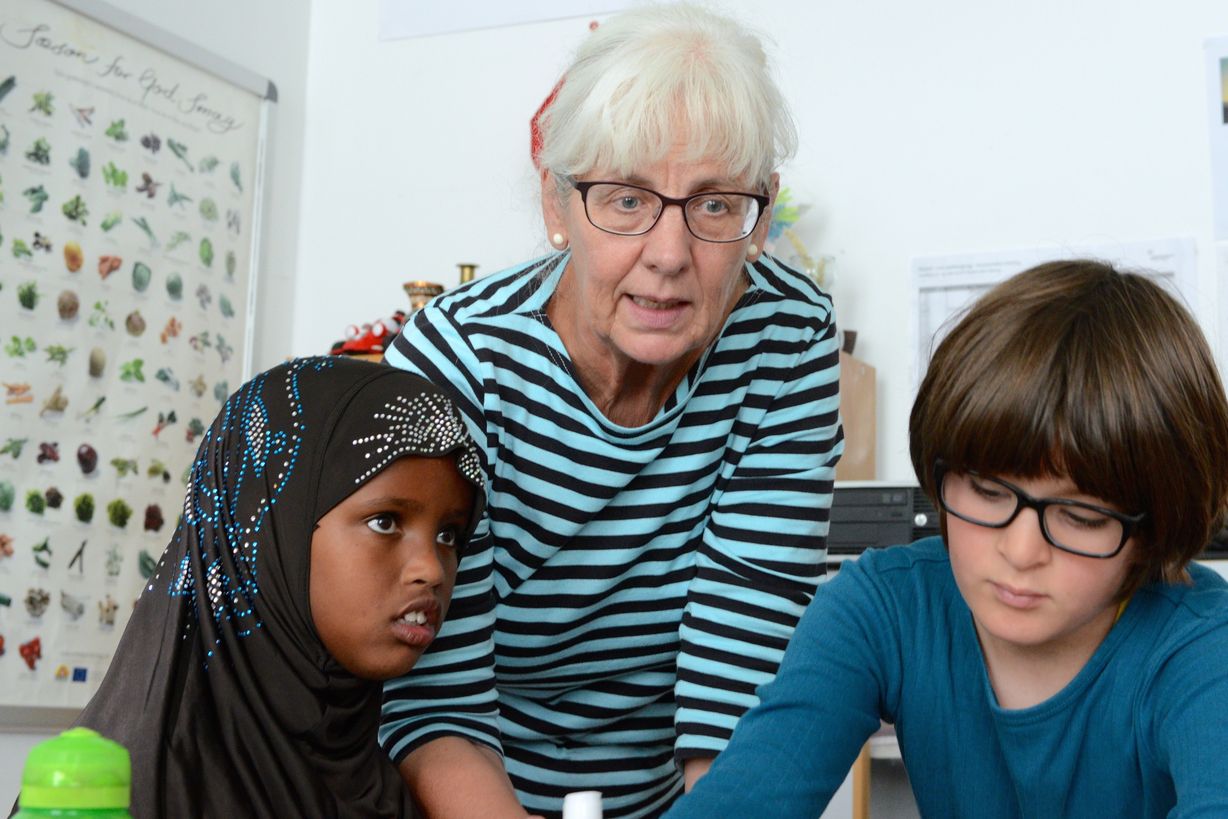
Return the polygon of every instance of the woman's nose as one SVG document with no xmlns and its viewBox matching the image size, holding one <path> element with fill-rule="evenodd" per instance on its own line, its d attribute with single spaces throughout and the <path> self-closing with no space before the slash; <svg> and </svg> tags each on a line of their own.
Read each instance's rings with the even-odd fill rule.
<svg viewBox="0 0 1228 819">
<path fill-rule="evenodd" d="M 687 226 L 681 206 L 675 205 L 666 205 L 656 224 L 645 236 L 645 244 L 642 256 L 648 266 L 660 273 L 670 275 L 684 270 L 690 260 L 691 235 Z"/>
</svg>

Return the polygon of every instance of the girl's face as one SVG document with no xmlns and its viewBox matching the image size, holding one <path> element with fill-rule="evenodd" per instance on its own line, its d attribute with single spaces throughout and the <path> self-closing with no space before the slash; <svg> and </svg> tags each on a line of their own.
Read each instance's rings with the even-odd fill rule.
<svg viewBox="0 0 1228 819">
<path fill-rule="evenodd" d="M 974 618 L 982 644 L 994 643 L 996 648 L 1086 653 L 1089 657 L 1112 626 L 1117 612 L 1117 596 L 1125 581 L 1135 547 L 1132 538 L 1115 557 L 1104 559 L 1090 558 L 1055 549 L 1045 540 L 1035 510 L 1023 508 L 1009 525 L 999 530 L 971 523 L 947 513 L 946 520 L 950 560 L 956 583 Z M 1036 498 L 1068 498 L 1114 509 L 1113 505 L 1082 493 L 1067 477 L 1026 479 L 1002 476 Z"/>
<path fill-rule="evenodd" d="M 445 616 L 455 581 L 459 549 L 473 510 L 475 488 L 460 475 L 454 457 L 409 457 L 394 462 L 319 519 L 311 544 L 310 607 L 317 632 L 330 654 L 356 677 L 381 681 L 407 673 L 435 636 Z"/>
</svg>

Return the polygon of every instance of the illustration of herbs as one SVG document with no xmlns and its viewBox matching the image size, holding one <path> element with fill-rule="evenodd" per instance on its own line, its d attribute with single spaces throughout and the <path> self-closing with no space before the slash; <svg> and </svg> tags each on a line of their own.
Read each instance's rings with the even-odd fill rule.
<svg viewBox="0 0 1228 819">
<path fill-rule="evenodd" d="M 16 85 L 16 77 L 11 75 L 2 82 L 0 82 L 0 101 L 2 101 L 13 89 Z"/>
<path fill-rule="evenodd" d="M 141 358 L 137 358 L 121 364 L 120 379 L 126 382 L 144 382 L 145 378 L 142 370 L 144 361 Z"/>
<path fill-rule="evenodd" d="M 210 155 L 201 159 L 198 165 L 199 172 L 204 173 L 210 173 L 215 170 L 219 163 L 219 160 L 216 156 Z"/>
<path fill-rule="evenodd" d="M 33 95 L 33 104 L 29 110 L 29 113 L 39 112 L 47 116 L 52 116 L 54 112 L 54 108 L 53 103 L 54 97 L 52 93 L 48 91 L 46 92 L 35 92 Z"/>
<path fill-rule="evenodd" d="M 37 286 L 35 282 L 28 282 L 19 286 L 18 291 L 18 300 L 22 307 L 28 310 L 32 310 L 36 307 L 39 296 Z M 15 240 L 15 243 L 20 240 Z"/>
<path fill-rule="evenodd" d="M 106 136 L 113 139 L 118 142 L 123 142 L 128 140 L 128 134 L 125 128 L 125 119 L 120 119 L 111 122 L 105 132 Z"/>
<path fill-rule="evenodd" d="M 88 178 L 90 170 L 90 153 L 84 148 L 80 148 L 74 158 L 70 159 L 69 164 L 77 173 L 80 178 L 84 179 Z"/>
<path fill-rule="evenodd" d="M 86 220 L 88 216 L 88 209 L 84 201 L 79 194 L 62 204 L 62 212 L 68 220 L 79 222 L 83 227 L 87 224 Z"/>
<path fill-rule="evenodd" d="M 168 206 L 182 205 L 185 202 L 191 202 L 193 201 L 192 197 L 179 193 L 172 182 L 168 196 Z"/>
<path fill-rule="evenodd" d="M 184 231 L 176 231 L 171 237 L 166 248 L 167 252 L 172 251 L 179 246 L 191 240 L 191 235 Z"/>
<path fill-rule="evenodd" d="M 48 165 L 50 162 L 50 145 L 43 137 L 39 137 L 25 154 L 27 159 L 37 164 Z"/>
<path fill-rule="evenodd" d="M 149 239 L 153 247 L 159 247 L 159 242 L 145 218 L 141 216 L 132 219 L 132 223 L 143 231 Z"/>
<path fill-rule="evenodd" d="M 240 178 L 240 166 L 237 161 L 231 163 L 230 170 L 230 177 L 238 190 L 242 193 L 243 187 Z"/>
<path fill-rule="evenodd" d="M 49 195 L 41 184 L 37 186 L 29 188 L 23 191 L 23 195 L 30 201 L 30 213 L 37 213 L 41 211 L 45 202 L 49 199 Z"/>
<path fill-rule="evenodd" d="M 11 135 L 7 127 L 1 124 L 0 125 L 0 155 L 6 155 L 11 142 Z"/>
<path fill-rule="evenodd" d="M 23 258 L 21 257 L 32 258 L 33 254 L 27 244 L 21 239 L 14 239 L 12 243 L 11 252 L 14 258 Z"/>
<path fill-rule="evenodd" d="M 113 161 L 108 161 L 107 165 L 103 166 L 102 172 L 104 180 L 110 186 L 122 189 L 126 189 L 128 178 L 128 173 L 122 170 L 115 165 Z"/>
<path fill-rule="evenodd" d="M 5 347 L 5 351 L 8 356 L 16 358 L 24 358 L 27 354 L 31 354 L 35 352 L 37 348 L 34 339 L 30 337 L 22 338 L 14 335 Z"/>
<path fill-rule="evenodd" d="M 137 474 L 139 470 L 137 461 L 133 459 L 113 458 L 110 463 L 117 469 L 119 477 L 125 477 L 131 474 Z"/>
<path fill-rule="evenodd" d="M 201 240 L 199 251 L 199 256 L 202 263 L 207 267 L 211 267 L 214 257 L 214 253 L 211 240 L 207 237 Z"/>
<path fill-rule="evenodd" d="M 20 456 L 26 443 L 28 442 L 29 438 L 20 438 L 20 439 L 9 437 L 6 441 L 3 446 L 0 446 L 0 457 L 8 453 L 15 460 Z"/>
<path fill-rule="evenodd" d="M 116 328 L 113 320 L 109 315 L 106 301 L 96 301 L 93 306 L 93 311 L 87 323 L 93 327 L 100 327 L 104 326 L 112 330 Z"/>
<path fill-rule="evenodd" d="M 132 514 L 132 509 L 126 502 L 121 499 L 116 499 L 107 505 L 108 518 L 113 525 L 119 528 L 124 528 Z"/>
<path fill-rule="evenodd" d="M 115 210 L 105 216 L 100 224 L 101 229 L 105 232 L 108 232 L 123 220 L 122 212 Z"/>
<path fill-rule="evenodd" d="M 96 400 L 94 404 L 87 410 L 79 416 L 80 419 L 89 420 L 94 416 L 98 414 L 101 408 L 106 401 L 106 395 Z"/>
<path fill-rule="evenodd" d="M 194 172 L 195 169 L 192 163 L 187 157 L 188 150 L 187 146 L 179 142 L 172 138 L 167 138 L 167 147 L 181 160 L 186 164 L 190 172 Z"/>
<path fill-rule="evenodd" d="M 88 523 L 92 520 L 95 509 L 95 505 L 92 495 L 88 493 L 84 493 L 76 497 L 73 504 L 75 515 L 80 522 Z"/>
<path fill-rule="evenodd" d="M 209 221 L 216 221 L 218 217 L 218 209 L 216 204 L 212 198 L 203 198 L 198 207 L 200 213 L 203 218 Z"/>
<path fill-rule="evenodd" d="M 47 355 L 47 361 L 56 363 L 62 366 L 66 363 L 69 355 L 75 348 L 67 348 L 62 345 L 54 344 L 43 348 Z"/>
</svg>

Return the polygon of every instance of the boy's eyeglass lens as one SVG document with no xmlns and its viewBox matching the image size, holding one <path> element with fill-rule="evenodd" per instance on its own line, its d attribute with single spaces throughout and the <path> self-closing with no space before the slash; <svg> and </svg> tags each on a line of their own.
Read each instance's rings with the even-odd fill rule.
<svg viewBox="0 0 1228 819">
<path fill-rule="evenodd" d="M 1022 508 L 1032 508 L 1037 512 L 1043 536 L 1053 546 L 1068 552 L 1095 558 L 1109 558 L 1119 553 L 1143 515 L 1130 516 L 1087 503 L 1059 498 L 1037 499 L 1010 483 L 970 471 L 960 472 L 950 471 L 940 464 L 937 468 L 940 503 L 947 512 L 967 522 L 992 528 L 1004 528 L 1012 522 Z"/>
<path fill-rule="evenodd" d="M 580 192 L 589 222 L 600 230 L 619 235 L 642 235 L 653 228 L 668 205 L 678 205 L 682 210 L 687 228 L 697 239 L 713 242 L 731 242 L 743 239 L 753 231 L 769 201 L 767 196 L 737 192 L 706 192 L 679 199 L 670 198 L 649 189 L 627 184 L 607 182 L 581 182 L 572 180 L 572 184 Z"/>
</svg>

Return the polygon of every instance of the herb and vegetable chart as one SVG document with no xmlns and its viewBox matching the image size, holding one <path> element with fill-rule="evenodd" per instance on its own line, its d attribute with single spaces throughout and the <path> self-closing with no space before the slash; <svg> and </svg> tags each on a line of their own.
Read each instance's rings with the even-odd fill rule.
<svg viewBox="0 0 1228 819">
<path fill-rule="evenodd" d="M 262 98 L 144 43 L 48 0 L 6 0 L 0 10 L 0 431 L 0 706 L 80 707 L 98 686 L 130 613 L 180 518 L 186 476 L 202 436 L 230 391 L 242 381 L 249 344 L 248 319 Z"/>
</svg>

